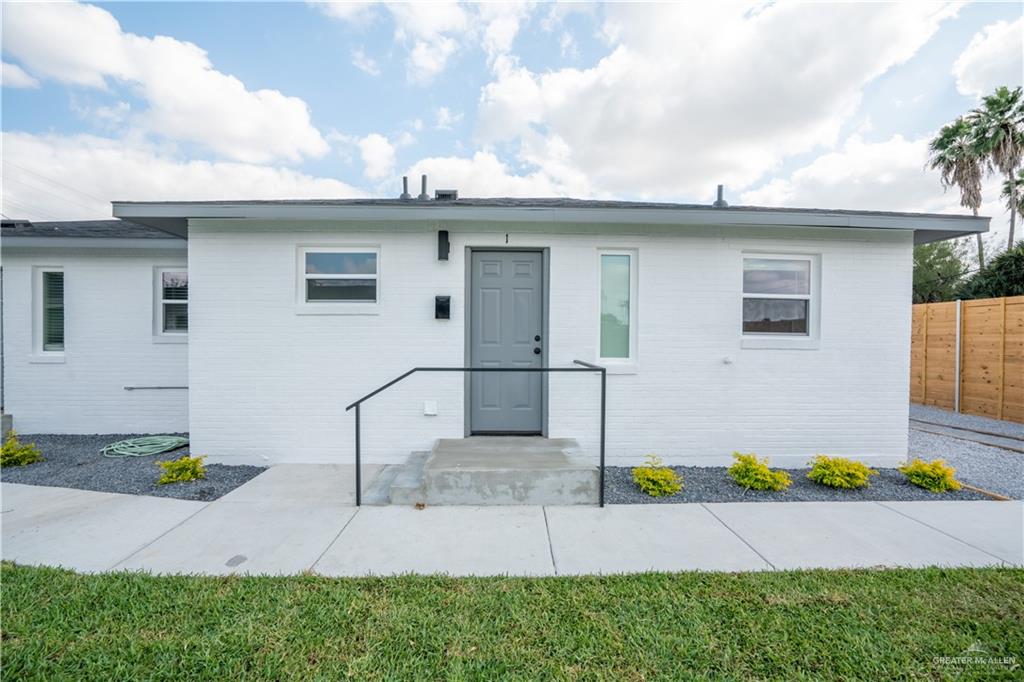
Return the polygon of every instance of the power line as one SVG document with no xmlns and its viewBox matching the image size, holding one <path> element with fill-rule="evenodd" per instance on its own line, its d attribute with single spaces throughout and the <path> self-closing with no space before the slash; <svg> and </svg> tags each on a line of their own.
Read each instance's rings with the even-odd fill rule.
<svg viewBox="0 0 1024 682">
<path fill-rule="evenodd" d="M 4 158 L 3 163 L 11 166 L 36 177 L 44 181 L 76 193 L 91 200 L 107 203 L 108 200 L 100 198 L 83 191 L 47 177 L 27 168 L 14 163 Z"/>
<path fill-rule="evenodd" d="M 33 190 L 47 194 L 57 199 L 78 207 L 87 211 L 92 211 L 96 209 L 96 206 L 88 206 L 83 203 L 59 194 L 48 189 L 31 184 L 20 178 L 7 177 L 5 181 L 22 185 Z"/>
</svg>

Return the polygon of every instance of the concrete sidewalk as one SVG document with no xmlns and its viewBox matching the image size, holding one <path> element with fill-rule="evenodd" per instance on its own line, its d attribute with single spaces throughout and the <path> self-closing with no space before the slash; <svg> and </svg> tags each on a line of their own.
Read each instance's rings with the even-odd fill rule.
<svg viewBox="0 0 1024 682">
<path fill-rule="evenodd" d="M 561 575 L 684 570 L 737 571 L 827 567 L 1024 565 L 1024 508 L 1020 502 L 811 502 L 547 507 L 356 507 L 338 491 L 351 471 L 327 465 L 308 466 L 275 467 L 219 500 L 210 503 L 1 483 L 2 558 L 26 564 L 62 566 L 80 571 L 143 570 L 156 573 L 241 574 L 295 574 L 310 570 L 328 576 L 390 575 L 404 573 L 446 573 L 452 575 Z"/>
</svg>

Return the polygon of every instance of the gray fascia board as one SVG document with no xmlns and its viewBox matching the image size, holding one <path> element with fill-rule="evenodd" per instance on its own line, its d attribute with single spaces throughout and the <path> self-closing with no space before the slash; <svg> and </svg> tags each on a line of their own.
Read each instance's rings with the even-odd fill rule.
<svg viewBox="0 0 1024 682">
<path fill-rule="evenodd" d="M 185 236 L 188 219 L 319 220 L 355 221 L 526 222 L 605 224 L 818 227 L 843 228 L 925 230 L 971 234 L 988 231 L 989 219 L 971 216 L 913 215 L 887 215 L 847 213 L 705 209 L 510 207 L 402 206 L 360 206 L 273 204 L 180 204 L 170 203 L 148 204 L 113 203 L 113 215 Z"/>
<path fill-rule="evenodd" d="M 183 239 L 169 238 L 165 239 L 153 238 L 107 238 L 85 237 L 23 237 L 11 236 L 3 238 L 0 244 L 4 249 L 11 248 L 49 248 L 126 249 L 187 250 L 187 242 Z"/>
</svg>

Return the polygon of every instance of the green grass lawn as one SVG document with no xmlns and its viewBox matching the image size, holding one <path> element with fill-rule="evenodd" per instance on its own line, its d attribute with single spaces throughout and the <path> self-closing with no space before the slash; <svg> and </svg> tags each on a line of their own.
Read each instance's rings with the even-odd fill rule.
<svg viewBox="0 0 1024 682">
<path fill-rule="evenodd" d="M 485 578 L 404 577 L 384 579 L 155 577 L 134 573 L 91 575 L 5 564 L 2 569 L 2 673 L 4 679 L 192 680 L 279 679 L 520 679 L 595 679 L 618 680 L 685 679 L 1021 679 L 1024 660 L 1024 570 L 1003 569 L 821 571 L 732 574 L 685 573 L 583 578 Z M 990 656 L 1017 657 L 1017 669 L 990 665 L 952 666 L 935 658 L 955 656 L 977 642 Z"/>
</svg>

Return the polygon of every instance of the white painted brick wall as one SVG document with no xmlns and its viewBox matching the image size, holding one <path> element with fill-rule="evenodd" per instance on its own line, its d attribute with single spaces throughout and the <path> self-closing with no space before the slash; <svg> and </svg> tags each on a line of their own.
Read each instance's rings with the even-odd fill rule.
<svg viewBox="0 0 1024 682">
<path fill-rule="evenodd" d="M 21 433 L 159 433 L 188 431 L 187 391 L 124 391 L 124 385 L 187 385 L 187 343 L 153 343 L 154 266 L 183 266 L 188 258 L 185 250 L 51 249 L 4 248 L 3 252 L 3 303 L 5 390 L 5 407 L 14 417 L 14 428 Z M 34 363 L 32 320 L 34 266 L 61 266 L 65 274 L 65 358 L 63 363 Z"/>
<path fill-rule="evenodd" d="M 523 225 L 443 226 L 452 231 L 452 259 L 436 261 L 436 225 L 360 226 L 321 223 L 269 224 L 193 220 L 189 242 L 191 287 L 190 396 L 192 447 L 224 462 L 350 462 L 353 458 L 353 414 L 343 406 L 416 365 L 462 366 L 464 350 L 465 247 L 497 245 L 513 246 L 550 248 L 550 365 L 567 366 L 573 359 L 596 360 L 598 247 L 636 248 L 639 256 L 639 360 L 637 373 L 608 376 L 608 462 L 631 463 L 652 452 L 679 463 L 727 463 L 735 450 L 772 456 L 776 464 L 796 464 L 819 452 L 853 456 L 884 464 L 904 459 L 907 446 L 911 263 L 911 234 L 881 231 L 784 229 L 651 229 L 646 233 L 624 234 L 637 228 L 601 228 Z M 816 350 L 757 350 L 740 347 L 742 256 L 744 249 L 821 254 L 821 347 Z M 416 375 L 363 405 L 364 458 L 368 461 L 399 461 L 412 450 L 428 449 L 435 438 L 464 435 L 462 375 Z M 296 314 L 296 245 L 377 244 L 381 249 L 381 304 L 378 316 Z M 587 374 L 555 374 L 550 381 L 549 435 L 576 437 L 596 459 L 599 379 Z M 433 296 L 452 295 L 452 320 L 433 320 Z M 440 414 L 431 418 L 422 414 L 423 400 L 437 400 Z"/>
</svg>

